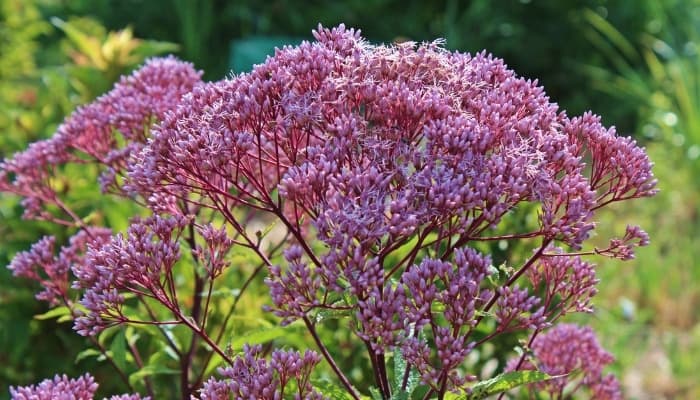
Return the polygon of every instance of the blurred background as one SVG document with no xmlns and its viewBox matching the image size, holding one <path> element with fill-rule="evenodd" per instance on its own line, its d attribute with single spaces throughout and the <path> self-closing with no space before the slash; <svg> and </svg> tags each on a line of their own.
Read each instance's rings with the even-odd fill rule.
<svg viewBox="0 0 700 400">
<path fill-rule="evenodd" d="M 74 109 L 108 90 L 117 78 L 140 64 L 148 56 L 171 53 L 194 63 L 210 81 L 247 70 L 273 52 L 274 47 L 311 39 L 311 31 L 320 22 L 329 27 L 341 23 L 360 29 L 370 42 L 420 41 L 445 38 L 449 49 L 472 52 L 484 49 L 501 58 L 522 77 L 537 78 L 552 100 L 573 116 L 589 110 L 602 116 L 606 125 L 615 125 L 621 135 L 632 135 L 649 150 L 662 191 L 654 198 L 637 201 L 598 216 L 600 238 L 623 233 L 627 222 L 635 221 L 649 232 L 653 244 L 639 251 L 635 260 L 624 262 L 597 259 L 601 281 L 596 313 L 577 319 L 596 328 L 605 347 L 617 356 L 614 368 L 630 399 L 700 399 L 700 382 L 696 360 L 700 359 L 700 176 L 700 0 L 558 0 L 462 0 L 351 0 L 347 1 L 235 0 L 0 0 L 0 158 L 8 157 L 29 143 L 52 135 L 60 121 Z M 109 391 L 109 368 L 80 355 L 87 343 L 72 332 L 70 324 L 34 318 L 47 309 L 33 298 L 36 288 L 24 281 L 13 279 L 7 268 L 0 268 L 0 399 L 8 398 L 8 386 L 35 382 L 60 371 L 74 376 L 89 369 Z M 19 199 L 0 193 L 0 265 L 7 265 L 12 256 L 46 234 L 63 235 L 50 225 L 22 221 Z"/>
</svg>

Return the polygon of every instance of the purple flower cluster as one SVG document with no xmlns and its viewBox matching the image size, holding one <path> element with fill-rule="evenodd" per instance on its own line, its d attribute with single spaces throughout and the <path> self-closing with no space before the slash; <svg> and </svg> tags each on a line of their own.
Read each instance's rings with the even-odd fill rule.
<svg viewBox="0 0 700 400">
<path fill-rule="evenodd" d="M 214 281 L 228 265 L 231 248 L 251 251 L 267 268 L 272 311 L 285 324 L 302 319 L 329 364 L 353 398 L 358 396 L 314 330 L 326 314 L 350 317 L 351 328 L 368 350 L 377 385 L 385 398 L 391 395 L 385 359 L 392 352 L 401 353 L 407 364 L 404 376 L 417 373 L 432 395 L 460 389 L 473 377 L 461 367 L 472 350 L 501 334 L 542 331 L 567 312 L 589 312 L 597 281 L 593 265 L 579 257 L 591 254 L 632 259 L 634 247 L 648 244 L 648 235 L 638 227 L 630 227 L 622 239 L 612 239 L 607 249 L 585 249 L 586 242 L 595 228 L 594 213 L 610 204 L 656 193 L 651 161 L 633 140 L 619 137 L 591 113 L 569 119 L 535 82 L 518 77 L 502 61 L 484 53 L 474 55 L 445 51 L 440 42 L 371 46 L 356 31 L 342 26 L 314 31 L 316 42 L 280 49 L 250 73 L 204 84 L 191 66 L 173 59 L 153 60 L 94 103 L 77 111 L 51 140 L 32 145 L 29 150 L 0 165 L 0 189 L 25 196 L 28 215 L 52 219 L 42 207 L 56 205 L 73 219 L 66 224 L 80 226 L 82 220 L 62 203 L 48 179 L 62 164 L 90 159 L 105 167 L 101 188 L 147 205 L 153 216 L 134 220 L 125 235 L 88 242 L 81 238 L 54 258 L 52 238 L 43 240 L 13 262 L 14 273 L 41 281 L 47 290 L 41 296 L 51 301 L 66 292 L 69 268 L 75 274 L 85 310 L 76 320 L 75 329 L 89 337 L 110 326 L 127 323 L 184 324 L 208 345 L 230 364 L 221 370 L 222 380 L 211 379 L 202 386 L 201 398 L 282 398 L 286 387 L 294 387 L 298 398 L 320 398 L 308 382 L 312 367 L 321 360 L 316 354 L 274 351 L 270 360 L 263 359 L 260 347 L 246 347 L 244 355 L 230 360 L 205 331 Z M 547 359 L 546 347 L 570 339 L 571 359 L 552 359 L 555 366 L 581 368 L 579 356 L 602 367 L 583 378 L 595 393 L 615 392 L 615 383 L 599 374 L 607 360 L 586 330 L 564 325 L 535 338 L 532 351 Z M 483 252 L 489 243 L 511 240 L 527 243 L 533 254 L 510 269 L 497 269 Z M 192 316 L 185 316 L 173 271 L 185 243 L 195 266 Z M 158 303 L 170 311 L 174 321 L 132 320 L 123 311 L 127 293 L 146 305 Z M 537 211 L 536 226 L 505 234 L 498 229 L 503 220 L 525 208 Z M 263 245 L 263 232 L 250 233 L 250 222 L 272 219 L 282 225 L 285 235 L 274 247 Z M 191 349 L 183 359 L 185 379 L 196 351 Z M 282 266 L 274 263 L 277 248 L 285 248 Z M 483 320 L 492 332 L 483 334 Z"/>
<path fill-rule="evenodd" d="M 243 355 L 235 358 L 232 365 L 218 371 L 225 378 L 220 380 L 211 377 L 200 391 L 201 400 L 229 400 L 232 396 L 236 399 L 249 399 L 280 400 L 292 394 L 294 399 L 304 400 L 321 400 L 325 398 L 311 386 L 310 377 L 313 367 L 321 361 L 321 357 L 312 351 L 307 351 L 302 355 L 294 351 L 274 350 L 269 361 L 262 357 L 262 346 L 244 346 Z M 290 385 L 290 381 L 295 381 L 296 385 Z"/>
<path fill-rule="evenodd" d="M 31 144 L 28 149 L 0 163 L 0 190 L 22 196 L 25 216 L 53 220 L 58 219 L 46 210 L 46 205 L 57 205 L 66 212 L 55 184 L 52 182 L 64 164 L 95 162 L 105 169 L 101 181 L 103 191 L 118 190 L 117 176 L 122 175 L 129 155 L 143 146 L 148 138 L 150 125 L 164 117 L 165 113 L 175 108 L 184 94 L 191 92 L 194 86 L 200 82 L 200 74 L 189 64 L 171 58 L 151 59 L 141 68 L 128 77 L 123 77 L 112 90 L 88 105 L 77 109 L 60 127 L 52 138 Z"/>
<path fill-rule="evenodd" d="M 85 264 L 84 256 L 90 246 L 98 246 L 109 241 L 112 233 L 109 229 L 101 228 L 90 228 L 79 232 L 71 238 L 67 246 L 62 247 L 58 255 L 54 255 L 55 237 L 44 237 L 33 245 L 29 251 L 17 253 L 8 268 L 13 271 L 13 276 L 28 278 L 41 284 L 44 290 L 37 294 L 37 299 L 49 302 L 54 306 L 67 300 L 70 283 L 69 270 L 83 268 Z"/>
<path fill-rule="evenodd" d="M 420 264 L 411 266 L 402 276 L 401 280 L 408 292 L 407 305 L 408 324 L 404 332 L 399 333 L 400 348 L 406 360 L 416 368 L 421 375 L 423 382 L 436 389 L 440 387 L 441 381 L 447 379 L 452 387 L 459 387 L 465 383 L 467 377 L 458 376 L 456 370 L 475 345 L 470 337 L 471 329 L 476 326 L 478 319 L 476 312 L 483 307 L 493 294 L 492 290 L 483 290 L 483 281 L 489 274 L 490 259 L 470 249 L 456 251 L 453 264 L 433 259 L 424 259 Z M 435 342 L 432 357 L 428 338 L 432 336 Z M 443 308 L 441 316 L 433 308 L 437 305 Z"/>
<path fill-rule="evenodd" d="M 618 381 L 612 374 L 603 374 L 603 368 L 614 361 L 612 355 L 603 349 L 591 329 L 573 324 L 559 324 L 543 334 L 536 337 L 532 344 L 531 348 L 534 358 L 530 360 L 513 359 L 509 363 L 509 369 L 513 369 L 520 363 L 520 369 L 537 369 L 557 378 L 536 384 L 537 389 L 546 391 L 556 398 L 566 398 L 565 394 L 567 390 L 571 391 L 575 387 L 569 384 L 576 381 L 590 390 L 592 398 L 600 400 L 622 399 Z"/>
<path fill-rule="evenodd" d="M 597 292 L 597 285 L 599 281 L 596 277 L 594 265 L 585 261 L 579 256 L 567 255 L 563 249 L 550 247 L 547 254 L 539 259 L 526 273 L 533 287 L 542 289 L 541 297 L 545 306 L 548 310 L 557 309 L 557 317 L 570 312 L 593 312 L 591 301 Z"/>
<path fill-rule="evenodd" d="M 630 139 L 618 137 L 592 114 L 571 118 L 557 108 L 535 82 L 519 78 L 500 61 L 482 53 L 473 55 L 446 52 L 439 43 L 374 46 L 363 41 L 358 32 L 341 27 L 314 31 L 316 42 L 282 49 L 249 74 L 198 86 L 154 131 L 153 140 L 131 160 L 127 187 L 135 193 L 148 193 L 154 208 L 174 213 L 177 200 L 220 212 L 241 236 L 246 232 L 236 209 L 272 214 L 285 225 L 297 242 L 285 252 L 288 267 L 270 266 L 268 280 L 276 314 L 288 322 L 322 310 L 353 311 L 357 322 L 356 334 L 381 358 L 381 353 L 400 346 L 428 383 L 441 387 L 468 350 L 470 328 L 483 319 L 476 312 L 494 312 L 498 332 L 543 328 L 567 311 L 588 311 L 596 282 L 591 265 L 570 257 L 563 249 L 556 255 L 543 252 L 556 242 L 579 251 L 595 227 L 594 212 L 611 203 L 655 194 L 655 183 L 646 153 Z M 489 287 L 484 280 L 490 262 L 469 248 L 474 241 L 526 239 L 543 244 L 503 286 Z M 533 231 L 500 236 L 492 229 L 522 203 L 539 207 L 539 227 Z M 633 230 L 599 254 L 630 258 L 632 246 L 648 243 L 642 230 Z M 416 334 L 425 326 L 440 347 L 437 365 Z M 515 281 L 528 270 L 532 285 L 546 284 L 543 299 L 532 286 L 518 286 Z M 436 303 L 446 305 L 444 320 L 438 320 L 431 308 Z M 321 240 L 328 248 L 323 252 L 313 251 L 312 241 Z M 338 300 L 341 293 L 350 293 L 352 301 Z"/>
<path fill-rule="evenodd" d="M 353 31 L 340 28 L 315 32 L 318 42 L 283 49 L 250 74 L 199 86 L 155 129 L 153 141 L 134 159 L 130 167 L 130 189 L 148 188 L 191 201 L 193 195 L 219 210 L 241 205 L 275 213 L 284 212 L 283 217 L 292 225 L 304 215 L 311 216 L 322 240 L 338 246 L 347 236 L 373 246 L 399 242 L 425 227 L 442 228 L 442 236 L 461 235 L 461 244 L 484 234 L 520 202 L 538 202 L 541 208 L 540 236 L 579 248 L 593 228 L 592 212 L 611 202 L 654 194 L 654 183 L 646 153 L 631 140 L 617 137 L 613 129 L 605 129 L 593 114 L 569 120 L 535 83 L 518 77 L 499 60 L 480 54 L 473 56 L 443 51 L 437 44 L 386 46 L 369 46 Z M 592 159 L 591 171 L 586 172 L 584 158 Z M 271 193 L 278 187 L 282 198 Z"/>
<path fill-rule="evenodd" d="M 98 385 L 90 374 L 86 374 L 76 379 L 70 379 L 65 375 L 61 376 L 57 375 L 52 379 L 47 379 L 37 384 L 23 387 L 10 387 L 10 393 L 13 400 L 93 400 L 94 394 L 98 387 Z M 149 397 L 142 398 L 139 394 L 125 394 L 103 399 L 106 400 L 149 400 Z"/>
<path fill-rule="evenodd" d="M 174 312 L 179 309 L 173 279 L 172 269 L 180 257 L 179 240 L 183 228 L 190 221 L 183 217 L 162 218 L 158 215 L 144 220 L 135 219 L 125 235 L 120 234 L 100 248 L 91 248 L 88 252 L 85 264 L 72 270 L 77 278 L 76 286 L 84 289 L 81 303 L 87 311 L 75 319 L 75 331 L 85 336 L 97 334 L 106 327 L 130 321 L 121 310 L 124 300 L 124 293 L 128 292 L 154 299 Z"/>
<path fill-rule="evenodd" d="M 13 400 L 92 400 L 98 385 L 90 374 L 74 379 L 70 379 L 65 375 L 61 376 L 57 375 L 52 379 L 47 379 L 36 385 L 32 385 L 24 387 L 10 388 L 10 392 Z"/>
<path fill-rule="evenodd" d="M 629 260 L 634 258 L 634 248 L 649 245 L 649 235 L 638 226 L 629 226 L 628 224 L 625 234 L 622 239 L 616 238 L 611 239 L 608 248 L 596 251 L 599 253 L 611 257 L 618 258 L 622 260 Z"/>
</svg>

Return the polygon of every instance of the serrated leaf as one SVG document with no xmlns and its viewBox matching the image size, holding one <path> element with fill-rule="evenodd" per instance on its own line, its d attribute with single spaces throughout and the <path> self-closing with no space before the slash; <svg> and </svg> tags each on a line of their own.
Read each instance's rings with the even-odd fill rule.
<svg viewBox="0 0 700 400">
<path fill-rule="evenodd" d="M 382 394 L 378 388 L 374 387 L 370 387 L 370 392 L 372 400 L 383 400 L 383 398 Z"/>
<path fill-rule="evenodd" d="M 71 316 L 71 310 L 66 306 L 59 306 L 41 314 L 35 315 L 34 318 L 38 320 L 44 320 L 66 316 L 66 315 Z M 58 321 L 61 322 L 63 321 Z"/>
<path fill-rule="evenodd" d="M 351 315 L 351 310 L 336 310 L 330 309 L 332 310 L 323 310 L 318 312 L 315 317 L 316 322 L 319 323 L 327 319 L 339 319 L 347 317 Z"/>
<path fill-rule="evenodd" d="M 396 350 L 393 355 L 394 367 L 394 385 L 393 389 L 398 390 L 402 383 L 403 377 L 403 372 L 406 367 L 406 362 L 402 355 L 400 349 Z"/>
<path fill-rule="evenodd" d="M 392 392 L 392 400 L 408 400 L 415 389 L 419 382 L 419 377 L 417 371 L 414 369 L 410 369 L 407 382 L 405 389 L 401 391 L 401 388 L 407 364 L 400 350 L 395 351 L 393 356 L 394 364 L 394 386 Z"/>
<path fill-rule="evenodd" d="M 175 369 L 159 366 L 148 365 L 129 375 L 129 383 L 133 386 L 147 376 L 168 374 L 172 375 L 181 373 L 180 371 Z"/>
<path fill-rule="evenodd" d="M 410 399 L 410 395 L 408 392 L 404 391 L 398 391 L 396 392 L 392 392 L 391 400 L 408 400 Z"/>
<path fill-rule="evenodd" d="M 454 394 L 450 393 L 445 396 L 446 399 L 455 400 L 474 400 L 483 399 L 489 396 L 502 393 L 520 386 L 544 381 L 555 378 L 543 372 L 527 370 L 528 371 L 516 371 L 504 373 L 490 379 L 478 382 L 468 389 L 469 393 L 459 394 Z"/>
</svg>

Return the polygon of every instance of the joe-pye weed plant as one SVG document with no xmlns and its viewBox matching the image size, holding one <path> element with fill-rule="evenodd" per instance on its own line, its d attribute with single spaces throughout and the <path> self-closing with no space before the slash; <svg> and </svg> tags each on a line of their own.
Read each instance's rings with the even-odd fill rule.
<svg viewBox="0 0 700 400">
<path fill-rule="evenodd" d="M 92 341 L 102 358 L 112 363 L 126 386 L 158 399 L 175 390 L 182 399 L 375 398 L 479 398 L 520 388 L 562 399 L 577 390 L 602 399 L 621 397 L 618 381 L 602 369 L 613 360 L 588 328 L 558 322 L 569 312 L 590 312 L 597 282 L 594 265 L 583 258 L 590 255 L 632 259 L 634 247 L 648 244 L 648 236 L 634 225 L 603 249 L 585 245 L 595 229 L 595 211 L 613 203 L 653 195 L 655 184 L 647 155 L 632 139 L 620 137 L 592 114 L 571 118 L 551 103 L 537 83 L 517 77 L 503 62 L 484 53 L 473 55 L 448 52 L 440 42 L 371 46 L 356 31 L 342 27 L 314 31 L 315 42 L 281 49 L 251 72 L 212 83 L 200 82 L 200 72 L 174 58 L 152 59 L 108 93 L 72 114 L 51 139 L 33 144 L 1 165 L 0 189 L 24 197 L 25 216 L 64 225 L 75 234 L 62 246 L 49 236 L 15 257 L 10 267 L 16 275 L 38 281 L 44 289 L 36 297 L 53 305 L 53 315 L 73 321 L 76 332 Z M 101 193 L 143 206 L 124 232 L 111 232 L 81 198 L 71 196 L 70 181 L 81 168 L 99 168 Z M 279 326 L 303 326 L 309 341 L 292 341 L 257 330 L 249 345 L 238 345 L 239 304 L 264 282 L 270 294 L 262 311 Z M 34 386 L 12 388 L 13 399 L 92 398 L 98 386 L 91 375 L 75 378 L 59 376 Z M 324 325 L 351 332 L 355 348 L 363 348 L 373 377 L 372 382 L 354 382 L 335 343 L 320 333 Z M 489 375 L 478 378 L 476 367 L 487 361 L 485 345 L 519 341 L 518 352 Z M 527 256 L 510 266 L 497 265 L 487 252 L 491 243 L 519 243 Z M 531 226 L 503 233 L 510 218 L 531 215 Z M 314 348 L 293 348 L 293 344 L 310 343 Z M 138 394 L 112 398 L 140 399 Z"/>
</svg>

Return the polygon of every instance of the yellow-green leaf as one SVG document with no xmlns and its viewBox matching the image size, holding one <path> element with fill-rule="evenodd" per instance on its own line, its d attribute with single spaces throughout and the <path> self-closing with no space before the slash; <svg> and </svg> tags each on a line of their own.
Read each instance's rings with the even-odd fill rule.
<svg viewBox="0 0 700 400">
<path fill-rule="evenodd" d="M 40 320 L 44 320 L 62 317 L 67 315 L 71 317 L 71 310 L 66 306 L 59 306 L 41 314 L 35 315 L 34 318 Z"/>
</svg>

